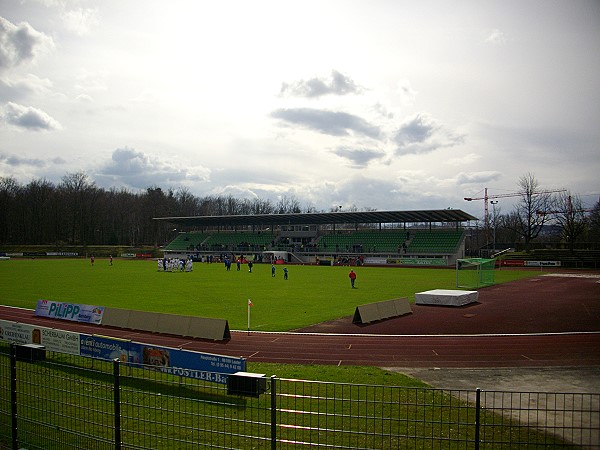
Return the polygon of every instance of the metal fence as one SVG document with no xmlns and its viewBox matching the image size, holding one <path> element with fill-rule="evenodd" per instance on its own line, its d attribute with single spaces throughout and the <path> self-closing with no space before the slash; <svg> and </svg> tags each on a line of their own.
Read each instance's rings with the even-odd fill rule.
<svg viewBox="0 0 600 450">
<path fill-rule="evenodd" d="M 111 362 L 49 352 L 43 361 L 21 361 L 6 346 L 0 345 L 0 449 L 150 449 L 216 448 L 233 449 L 306 448 L 311 447 L 353 449 L 453 448 L 600 448 L 599 431 L 600 394 L 536 393 L 441 389 L 321 382 L 268 377 L 266 392 L 254 397 L 229 395 L 226 386 L 163 373 L 151 367 L 129 367 L 117 361 Z"/>
</svg>

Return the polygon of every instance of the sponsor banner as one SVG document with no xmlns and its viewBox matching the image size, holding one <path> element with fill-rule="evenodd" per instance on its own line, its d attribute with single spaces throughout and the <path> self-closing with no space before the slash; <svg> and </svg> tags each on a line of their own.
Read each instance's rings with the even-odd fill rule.
<svg viewBox="0 0 600 450">
<path fill-rule="evenodd" d="M 3 253 L 2 255 L 6 256 L 21 257 L 76 257 L 80 254 L 76 252 L 18 252 L 16 253 Z"/>
<path fill-rule="evenodd" d="M 388 263 L 386 258 L 380 257 L 365 257 L 364 260 L 364 264 L 383 265 L 387 264 Z"/>
<path fill-rule="evenodd" d="M 202 371 L 193 369 L 173 367 L 168 368 L 161 368 L 160 371 L 167 373 L 171 375 L 181 376 L 220 384 L 227 384 L 227 381 L 229 373 L 225 374 L 225 373 Z"/>
<path fill-rule="evenodd" d="M 447 265 L 447 258 L 408 258 L 404 257 L 396 258 L 374 257 L 364 257 L 364 263 L 374 265 L 409 265 L 434 266 Z"/>
<path fill-rule="evenodd" d="M 134 253 L 122 253 L 121 256 L 123 258 L 135 258 L 136 256 L 136 254 Z"/>
<path fill-rule="evenodd" d="M 183 350 L 176 350 L 173 355 L 172 366 L 179 367 L 188 367 L 193 369 L 200 370 L 224 373 L 233 373 L 246 370 L 244 358 L 236 358 L 205 353 L 200 353 Z"/>
<path fill-rule="evenodd" d="M 37 306 L 35 312 L 36 316 L 73 321 L 85 323 L 100 324 L 102 320 L 102 316 L 104 311 L 104 307 L 80 304 L 61 302 L 56 302 L 48 300 L 38 300 Z"/>
<path fill-rule="evenodd" d="M 525 261 L 525 266 L 528 267 L 557 267 L 561 266 L 561 261 Z"/>
<path fill-rule="evenodd" d="M 33 326 L 31 325 L 25 324 L 2 320 L 0 320 L 0 340 L 7 341 L 16 344 L 29 344 L 34 343 L 32 338 Z"/>
<path fill-rule="evenodd" d="M 70 332 L 51 328 L 41 327 L 37 327 L 32 331 L 33 343 L 38 343 L 46 347 L 47 350 L 74 355 L 80 355 L 80 337 L 79 333 Z M 39 342 L 36 342 L 36 340 L 39 333 Z"/>
<path fill-rule="evenodd" d="M 223 384 L 227 384 L 227 375 L 233 373 L 246 370 L 245 359 L 212 354 L 202 353 L 166 347 L 148 345 L 120 339 L 103 336 L 80 334 L 80 349 L 81 355 L 100 359 L 109 360 L 119 359 L 121 362 L 135 365 L 140 364 L 153 367 L 160 372 Z"/>
<path fill-rule="evenodd" d="M 187 377 L 222 384 L 227 384 L 227 374 L 230 374 L 246 370 L 245 360 L 241 358 L 234 358 L 225 356 L 159 347 L 144 347 L 144 363 L 156 366 L 158 370 L 169 374 Z"/>
<path fill-rule="evenodd" d="M 420 266 L 434 266 L 447 265 L 448 263 L 447 258 L 404 258 L 390 259 L 392 258 L 386 260 L 387 264 L 415 265 Z"/>
<path fill-rule="evenodd" d="M 79 334 L 71 332 L 33 325 L 0 320 L 0 339 L 17 344 L 39 344 L 45 346 L 47 350 L 74 355 L 80 355 Z"/>
<path fill-rule="evenodd" d="M 246 359 L 213 354 L 196 352 L 172 348 L 148 345 L 127 340 L 97 335 L 80 334 L 56 329 L 8 321 L 0 320 L 0 340 L 22 345 L 29 344 L 39 344 L 45 346 L 46 350 L 112 361 L 116 359 L 126 364 L 151 366 L 157 370 L 168 374 L 223 384 L 227 384 L 227 375 L 241 371 L 246 371 Z"/>
<path fill-rule="evenodd" d="M 83 356 L 112 361 L 116 359 L 124 363 L 132 363 L 137 364 L 141 363 L 142 359 L 141 355 L 142 351 L 142 345 L 131 341 L 103 336 L 80 334 L 80 354 Z"/>
<path fill-rule="evenodd" d="M 501 265 L 504 266 L 522 267 L 525 265 L 525 261 L 523 260 L 501 260 Z"/>
</svg>

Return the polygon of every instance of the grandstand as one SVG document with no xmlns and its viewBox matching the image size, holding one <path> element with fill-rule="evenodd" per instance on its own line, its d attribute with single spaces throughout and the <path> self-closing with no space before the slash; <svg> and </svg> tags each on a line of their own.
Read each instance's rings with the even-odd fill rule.
<svg viewBox="0 0 600 450">
<path fill-rule="evenodd" d="M 230 216 L 173 217 L 158 218 L 188 230 L 180 232 L 164 249 L 166 257 L 191 257 L 198 261 L 221 260 L 227 257 L 269 262 L 275 260 L 294 263 L 332 265 L 347 264 L 453 266 L 458 258 L 465 258 L 465 235 L 463 223 L 477 218 L 458 210 L 434 210 L 430 211 L 411 211 L 287 214 Z"/>
</svg>

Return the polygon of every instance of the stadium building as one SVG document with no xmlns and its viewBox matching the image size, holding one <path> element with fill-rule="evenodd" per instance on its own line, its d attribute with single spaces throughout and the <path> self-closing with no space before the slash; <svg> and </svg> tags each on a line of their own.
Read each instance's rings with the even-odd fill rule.
<svg viewBox="0 0 600 450">
<path fill-rule="evenodd" d="M 465 222 L 478 220 L 464 211 L 452 209 L 439 210 L 348 212 L 276 214 L 179 217 L 154 218 L 177 226 L 178 235 L 163 249 L 165 258 L 191 258 L 195 261 L 205 262 L 229 259 L 246 261 L 329 265 L 383 265 L 454 266 L 457 259 L 465 258 Z"/>
</svg>

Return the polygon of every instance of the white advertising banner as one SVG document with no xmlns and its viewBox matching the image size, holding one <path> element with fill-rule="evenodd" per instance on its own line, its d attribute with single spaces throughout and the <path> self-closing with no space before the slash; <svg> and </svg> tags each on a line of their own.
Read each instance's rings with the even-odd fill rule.
<svg viewBox="0 0 600 450">
<path fill-rule="evenodd" d="M 85 323 L 101 324 L 104 307 L 90 305 L 61 302 L 57 302 L 49 300 L 38 300 L 35 312 L 36 316 L 80 322 Z"/>
<path fill-rule="evenodd" d="M 45 346 L 47 350 L 76 355 L 80 355 L 80 334 L 66 331 L 42 327 L 38 327 L 41 334 L 41 339 L 40 344 Z"/>
<path fill-rule="evenodd" d="M 33 340 L 32 334 L 34 327 L 31 325 L 25 324 L 2 320 L 0 320 L 0 340 L 2 340 L 17 344 L 29 344 L 34 343 Z"/>
<path fill-rule="evenodd" d="M 0 340 L 22 345 L 29 344 L 39 344 L 45 346 L 47 350 L 76 355 L 80 355 L 80 334 L 77 333 L 33 325 L 14 322 L 4 320 L 0 320 Z"/>
<path fill-rule="evenodd" d="M 527 267 L 560 267 L 561 265 L 561 261 L 540 261 L 526 260 L 523 264 Z"/>
</svg>

